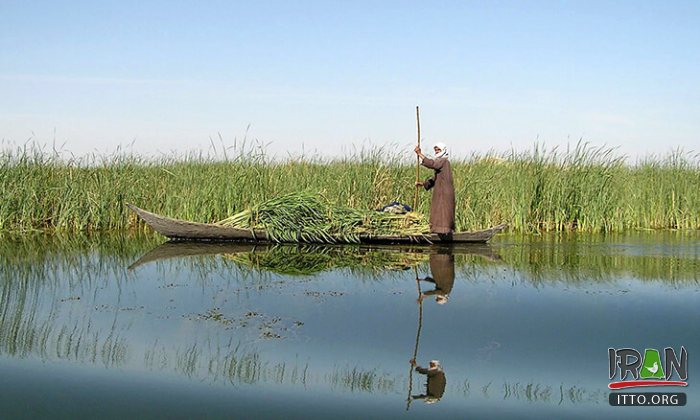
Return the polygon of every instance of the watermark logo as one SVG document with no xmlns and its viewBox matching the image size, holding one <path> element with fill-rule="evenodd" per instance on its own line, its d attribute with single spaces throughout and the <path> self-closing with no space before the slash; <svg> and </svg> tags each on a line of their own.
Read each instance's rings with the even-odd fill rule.
<svg viewBox="0 0 700 420">
<path fill-rule="evenodd" d="M 632 348 L 608 349 L 609 361 L 609 377 L 611 381 L 608 386 L 612 390 L 617 390 L 641 387 L 687 387 L 688 367 L 688 357 L 686 349 L 681 346 L 679 355 L 670 347 L 664 348 L 663 354 L 656 349 L 645 349 L 643 355 L 638 351 Z M 609 403 L 613 406 L 686 406 L 687 394 L 680 392 L 662 393 L 658 392 L 610 392 L 609 397 Z"/>
<path fill-rule="evenodd" d="M 643 357 L 637 350 L 630 348 L 616 349 L 608 348 L 609 359 L 609 379 L 613 381 L 619 373 L 619 381 L 612 382 L 607 386 L 611 389 L 621 389 L 638 387 L 661 386 L 687 386 L 688 368 L 688 357 L 686 349 L 682 346 L 680 350 L 680 356 L 678 356 L 673 348 L 668 347 L 663 350 L 663 360 L 659 351 L 655 349 L 645 349 Z M 672 380 L 674 371 L 677 375 L 677 380 Z"/>
</svg>

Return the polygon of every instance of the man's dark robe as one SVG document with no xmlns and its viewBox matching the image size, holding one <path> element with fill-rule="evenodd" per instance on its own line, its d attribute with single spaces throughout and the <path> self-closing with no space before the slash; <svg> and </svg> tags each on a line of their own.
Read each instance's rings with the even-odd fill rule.
<svg viewBox="0 0 700 420">
<path fill-rule="evenodd" d="M 455 194 L 450 164 L 447 158 L 441 158 L 431 159 L 427 158 L 422 160 L 422 165 L 435 171 L 435 175 L 431 178 L 425 181 L 423 185 L 426 190 L 433 189 L 430 212 L 430 228 L 432 233 L 447 234 L 452 233 L 455 228 Z"/>
</svg>

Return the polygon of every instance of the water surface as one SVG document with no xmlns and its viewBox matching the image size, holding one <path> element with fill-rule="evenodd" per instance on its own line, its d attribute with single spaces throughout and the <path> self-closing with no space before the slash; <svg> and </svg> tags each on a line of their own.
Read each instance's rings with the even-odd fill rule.
<svg viewBox="0 0 700 420">
<path fill-rule="evenodd" d="M 697 235 L 672 233 L 614 236 L 498 237 L 491 245 L 450 247 L 281 246 L 164 244 L 156 237 L 110 237 L 86 238 L 32 237 L 1 239 L 2 263 L 0 274 L 0 409 L 5 417 L 217 417 L 379 417 L 406 418 L 443 415 L 453 417 L 616 417 L 690 416 L 698 410 L 694 357 L 700 350 L 700 339 L 696 332 L 700 314 L 700 247 Z M 609 407 L 607 348 L 681 348 L 689 352 L 688 406 L 648 408 Z M 414 357 L 421 367 L 438 359 L 444 371 L 444 385 L 426 389 L 426 376 L 414 371 L 408 361 Z"/>
</svg>

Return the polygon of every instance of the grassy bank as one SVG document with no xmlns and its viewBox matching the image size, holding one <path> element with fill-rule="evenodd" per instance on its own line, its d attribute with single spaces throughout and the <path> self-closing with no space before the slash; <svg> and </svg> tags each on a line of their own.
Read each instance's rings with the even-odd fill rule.
<svg viewBox="0 0 700 420">
<path fill-rule="evenodd" d="M 239 150 L 223 159 L 197 155 L 151 159 L 130 155 L 119 155 L 65 160 L 35 147 L 0 152 L 0 231 L 15 231 L 45 229 L 67 231 L 118 230 L 142 228 L 124 205 L 127 201 L 150 210 L 174 217 L 203 222 L 218 221 L 279 194 L 303 190 L 316 191 L 344 206 L 366 209 L 378 207 L 395 200 L 412 204 L 415 163 L 386 150 L 360 151 L 343 158 L 329 159 L 312 158 L 271 161 L 258 150 Z M 514 231 L 622 231 L 632 229 L 700 229 L 700 159 L 680 152 L 628 166 L 609 149 L 596 149 L 580 144 L 568 151 L 547 150 L 537 147 L 528 152 L 451 159 L 457 198 L 457 226 L 459 230 L 470 230 L 508 222 Z M 429 194 L 421 191 L 418 211 L 428 214 Z M 421 178 L 430 177 L 430 171 L 422 168 Z"/>
</svg>

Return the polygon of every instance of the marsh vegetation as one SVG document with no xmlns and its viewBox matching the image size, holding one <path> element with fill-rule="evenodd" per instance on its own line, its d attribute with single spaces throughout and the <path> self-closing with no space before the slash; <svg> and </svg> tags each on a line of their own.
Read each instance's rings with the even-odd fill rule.
<svg viewBox="0 0 700 420">
<path fill-rule="evenodd" d="M 300 157 L 281 160 L 270 159 L 261 148 L 253 148 L 243 145 L 222 154 L 174 156 L 147 158 L 124 153 L 75 159 L 30 146 L 0 152 L 0 231 L 50 230 L 55 231 L 120 231 L 144 228 L 125 206 L 126 202 L 172 217 L 203 222 L 220 221 L 280 195 L 301 191 L 311 191 L 332 199 L 337 206 L 370 211 L 396 200 L 412 205 L 415 162 L 388 148 L 357 151 L 341 158 Z M 596 148 L 581 143 L 567 150 L 547 149 L 537 145 L 529 152 L 452 157 L 457 201 L 457 230 L 479 229 L 506 222 L 514 232 L 568 231 L 615 232 L 639 229 L 698 229 L 700 225 L 700 157 L 678 151 L 663 157 L 650 157 L 630 165 L 612 149 Z M 422 194 L 417 209 L 419 213 L 428 214 L 429 195 Z M 427 178 L 431 173 L 425 169 L 422 175 Z"/>
</svg>

